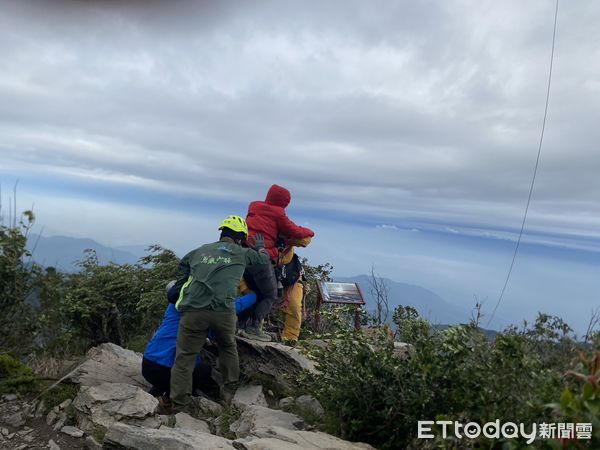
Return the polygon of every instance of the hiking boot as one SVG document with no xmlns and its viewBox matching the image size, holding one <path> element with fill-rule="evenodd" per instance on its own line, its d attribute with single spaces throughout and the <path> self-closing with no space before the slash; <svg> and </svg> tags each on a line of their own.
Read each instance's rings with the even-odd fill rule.
<svg viewBox="0 0 600 450">
<path fill-rule="evenodd" d="M 253 326 L 249 326 L 244 329 L 240 329 L 239 335 L 243 337 L 248 339 L 261 341 L 264 342 L 270 342 L 272 339 L 270 335 L 262 331 L 259 327 Z"/>
<path fill-rule="evenodd" d="M 168 396 L 164 394 L 158 397 L 159 403 L 157 409 L 157 413 L 163 415 L 172 415 L 176 414 L 175 408 L 173 403 Z"/>
</svg>

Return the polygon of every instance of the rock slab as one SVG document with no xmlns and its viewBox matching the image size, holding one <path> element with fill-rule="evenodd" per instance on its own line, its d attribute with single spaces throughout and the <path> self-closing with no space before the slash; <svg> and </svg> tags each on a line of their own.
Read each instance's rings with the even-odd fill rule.
<svg viewBox="0 0 600 450">
<path fill-rule="evenodd" d="M 246 450 L 272 450 L 287 449 L 291 450 L 302 449 L 325 449 L 348 450 L 374 450 L 373 446 L 363 443 L 356 443 L 343 440 L 325 433 L 308 431 L 296 430 L 274 426 L 270 426 L 253 431 L 252 436 L 245 439 L 239 439 L 235 441 L 236 447 Z"/>
<path fill-rule="evenodd" d="M 194 418 L 188 414 L 183 412 L 175 414 L 175 428 L 177 428 L 192 431 L 197 431 L 206 433 L 210 433 L 210 428 L 207 422 Z"/>
<path fill-rule="evenodd" d="M 258 385 L 241 385 L 237 390 L 232 400 L 232 404 L 239 409 L 243 410 L 252 405 L 257 405 L 266 407 L 268 406 L 264 395 L 262 386 Z"/>
<path fill-rule="evenodd" d="M 73 406 L 76 410 L 80 426 L 86 431 L 90 432 L 98 426 L 107 428 L 114 422 L 118 421 L 133 422 L 157 428 L 161 422 L 153 416 L 158 403 L 157 399 L 137 386 L 120 383 L 104 383 L 97 386 L 89 387 L 83 387 L 73 402 Z"/>
<path fill-rule="evenodd" d="M 124 383 L 140 387 L 146 389 L 150 387 L 141 374 L 142 355 L 140 354 L 111 343 L 106 343 L 89 350 L 83 363 L 78 366 L 61 380 L 85 386 L 96 386 L 106 382 L 115 383 Z"/>
<path fill-rule="evenodd" d="M 224 449 L 229 450 L 234 449 L 232 442 L 224 438 L 206 433 L 181 429 L 172 429 L 168 428 L 154 429 L 150 428 L 133 426 L 121 423 L 114 423 L 108 430 L 105 436 L 104 441 L 103 448 L 112 449 L 143 450 L 214 450 Z"/>
<path fill-rule="evenodd" d="M 246 437 L 258 429 L 267 428 L 271 426 L 277 426 L 283 428 L 295 430 L 304 428 L 305 424 L 303 420 L 296 415 L 282 411 L 270 409 L 262 406 L 253 405 L 246 408 L 238 420 L 234 422 L 230 425 L 230 431 L 234 433 L 237 438 L 242 438 Z"/>
</svg>

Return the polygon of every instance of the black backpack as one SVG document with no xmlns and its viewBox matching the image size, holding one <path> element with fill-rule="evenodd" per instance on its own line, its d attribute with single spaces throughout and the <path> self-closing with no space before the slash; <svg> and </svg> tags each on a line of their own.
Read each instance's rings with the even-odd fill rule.
<svg viewBox="0 0 600 450">
<path fill-rule="evenodd" d="M 288 287 L 293 285 L 299 280 L 302 273 L 303 268 L 298 256 L 294 254 L 291 261 L 287 264 L 276 268 L 276 272 L 277 278 L 282 283 L 283 287 Z"/>
</svg>

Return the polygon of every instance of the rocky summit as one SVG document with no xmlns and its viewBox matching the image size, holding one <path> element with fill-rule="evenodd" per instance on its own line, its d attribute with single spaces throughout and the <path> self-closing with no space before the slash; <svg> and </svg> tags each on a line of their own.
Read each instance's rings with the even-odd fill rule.
<svg viewBox="0 0 600 450">
<path fill-rule="evenodd" d="M 23 399 L 14 394 L 4 395 L 0 401 L 0 449 L 110 449 L 147 450 L 236 449 L 240 450 L 333 449 L 371 449 L 367 444 L 349 442 L 316 430 L 313 422 L 303 417 L 302 412 L 308 412 L 308 417 L 320 417 L 323 409 L 317 400 L 309 396 L 280 398 L 274 391 L 288 392 L 289 377 L 306 370 L 315 370 L 314 365 L 297 350 L 280 344 L 249 341 L 239 338 L 240 366 L 246 380 L 262 380 L 266 387 L 253 381 L 240 386 L 230 405 L 222 405 L 202 396 L 194 398 L 189 413 L 179 413 L 174 416 L 157 415 L 158 400 L 147 392 L 148 387 L 140 372 L 142 355 L 113 344 L 104 344 L 89 350 L 85 359 L 54 386 L 73 385 L 74 397 L 50 408 L 40 399 Z"/>
</svg>

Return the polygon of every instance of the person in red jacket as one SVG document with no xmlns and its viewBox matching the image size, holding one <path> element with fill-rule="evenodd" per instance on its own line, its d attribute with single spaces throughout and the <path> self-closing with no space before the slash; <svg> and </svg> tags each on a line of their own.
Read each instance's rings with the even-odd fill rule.
<svg viewBox="0 0 600 450">
<path fill-rule="evenodd" d="M 254 236 L 261 233 L 264 238 L 264 246 L 272 261 L 272 266 L 265 266 L 247 267 L 247 272 L 251 276 L 258 291 L 259 296 L 251 319 L 246 327 L 241 330 L 240 334 L 244 337 L 266 341 L 271 341 L 270 336 L 262 331 L 262 321 L 266 317 L 277 298 L 277 282 L 273 266 L 278 264 L 279 252 L 275 244 L 279 238 L 294 239 L 299 240 L 314 236 L 314 232 L 310 229 L 297 225 L 287 217 L 285 210 L 291 200 L 291 195 L 288 190 L 274 183 L 270 188 L 264 201 L 255 201 L 250 203 L 246 220 L 248 227 L 248 244 L 252 245 Z"/>
</svg>

